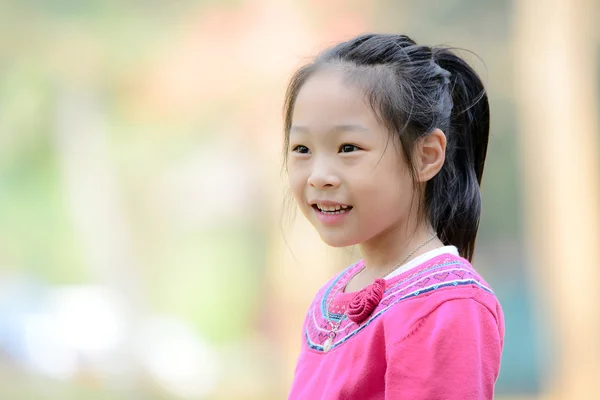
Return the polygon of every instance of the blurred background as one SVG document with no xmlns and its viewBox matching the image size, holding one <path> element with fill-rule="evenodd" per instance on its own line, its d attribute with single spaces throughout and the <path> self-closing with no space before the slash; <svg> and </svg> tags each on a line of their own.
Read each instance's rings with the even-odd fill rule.
<svg viewBox="0 0 600 400">
<path fill-rule="evenodd" d="M 366 31 L 406 33 L 422 44 L 455 46 L 471 50 L 481 58 L 462 52 L 487 82 L 493 115 L 490 147 L 483 186 L 483 214 L 474 264 L 493 286 L 503 306 L 507 325 L 504 357 L 497 389 L 498 399 L 596 399 L 595 381 L 600 377 L 600 283 L 598 95 L 600 91 L 600 49 L 599 6 L 597 0 L 450 0 L 442 2 L 407 0 L 346 1 L 286 0 L 0 0 L 0 399 L 285 399 L 300 345 L 300 327 L 311 298 L 326 279 L 359 256 L 355 250 L 326 248 L 301 216 L 285 207 L 285 175 L 281 173 L 282 102 L 286 84 L 293 71 L 326 46 Z"/>
</svg>

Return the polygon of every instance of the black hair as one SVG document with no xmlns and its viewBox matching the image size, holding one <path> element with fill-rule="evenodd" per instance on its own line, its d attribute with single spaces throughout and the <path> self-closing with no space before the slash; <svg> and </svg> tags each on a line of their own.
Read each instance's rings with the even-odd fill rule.
<svg viewBox="0 0 600 400">
<path fill-rule="evenodd" d="M 440 171 L 426 183 L 419 210 L 426 216 L 444 244 L 457 246 L 461 256 L 471 261 L 473 255 L 481 210 L 480 187 L 487 150 L 489 133 L 489 105 L 485 88 L 477 73 L 463 60 L 447 48 L 433 48 L 416 44 L 412 39 L 405 35 L 365 34 L 339 44 L 323 52 L 311 63 L 299 69 L 292 77 L 286 93 L 284 108 L 284 128 L 285 132 L 284 165 L 287 161 L 290 130 L 295 102 L 300 89 L 310 76 L 323 67 L 332 66 L 341 68 L 348 82 L 357 85 L 366 94 L 366 99 L 380 121 L 401 146 L 402 152 L 415 182 L 416 173 L 411 156 L 416 142 L 437 128 L 445 133 L 447 143 L 444 163 Z"/>
</svg>

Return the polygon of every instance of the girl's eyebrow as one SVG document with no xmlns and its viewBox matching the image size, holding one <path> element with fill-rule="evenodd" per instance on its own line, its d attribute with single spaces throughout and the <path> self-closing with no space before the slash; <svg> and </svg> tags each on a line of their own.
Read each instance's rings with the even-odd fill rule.
<svg viewBox="0 0 600 400">
<path fill-rule="evenodd" d="M 369 132 L 369 129 L 361 125 L 357 124 L 343 124 L 341 125 L 336 125 L 329 129 L 328 133 L 352 132 Z M 292 125 L 290 128 L 290 133 L 294 132 L 310 134 L 310 130 L 307 126 Z"/>
</svg>

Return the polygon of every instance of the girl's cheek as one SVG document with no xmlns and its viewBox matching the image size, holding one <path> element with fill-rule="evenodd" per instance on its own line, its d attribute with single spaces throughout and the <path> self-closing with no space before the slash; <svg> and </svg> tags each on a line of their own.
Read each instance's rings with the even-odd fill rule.
<svg viewBox="0 0 600 400">
<path fill-rule="evenodd" d="M 288 177 L 288 183 L 291 190 L 294 196 L 294 197 L 298 198 L 301 194 L 305 185 L 305 181 L 302 177 L 297 171 L 293 172 L 290 171 L 290 173 Z"/>
</svg>

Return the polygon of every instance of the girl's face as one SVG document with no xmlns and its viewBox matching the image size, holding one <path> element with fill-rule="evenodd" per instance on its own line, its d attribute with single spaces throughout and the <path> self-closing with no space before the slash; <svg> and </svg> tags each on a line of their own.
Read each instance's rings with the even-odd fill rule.
<svg viewBox="0 0 600 400">
<path fill-rule="evenodd" d="M 316 229 L 324 242 L 335 247 L 348 246 L 377 240 L 398 229 L 406 229 L 411 206 L 415 193 L 413 181 L 404 158 L 385 127 L 380 124 L 361 91 L 343 81 L 342 71 L 326 70 L 316 73 L 308 79 L 299 91 L 295 104 L 290 132 L 288 168 L 290 188 L 301 211 Z M 417 207 L 416 200 L 413 205 L 413 212 Z"/>
</svg>

